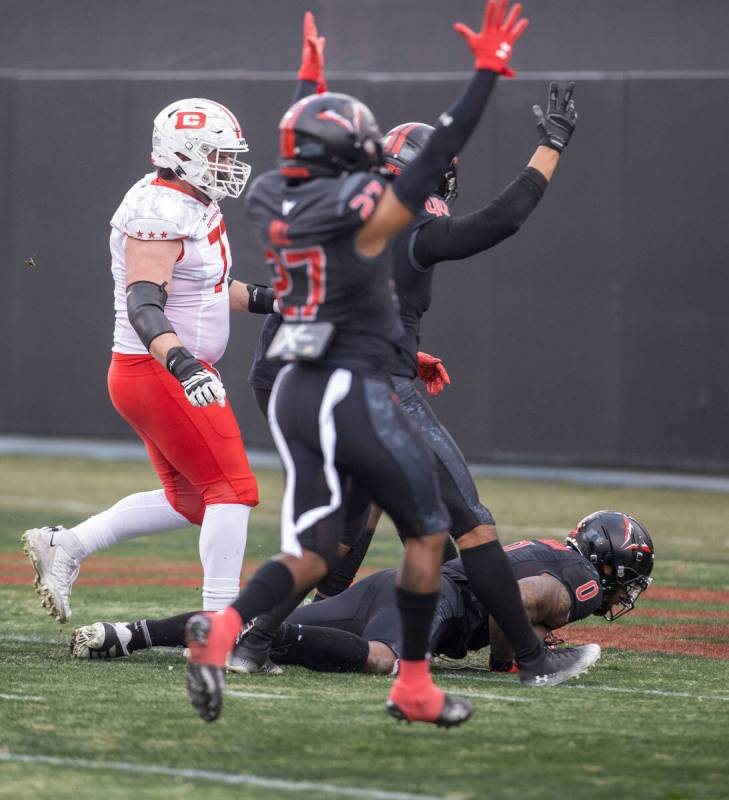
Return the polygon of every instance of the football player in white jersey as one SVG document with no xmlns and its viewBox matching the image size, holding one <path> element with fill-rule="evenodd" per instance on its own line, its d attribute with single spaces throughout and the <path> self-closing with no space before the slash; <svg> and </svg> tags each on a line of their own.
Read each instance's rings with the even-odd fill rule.
<svg viewBox="0 0 729 800">
<path fill-rule="evenodd" d="M 250 509 L 258 503 L 257 482 L 249 467 L 240 432 L 214 364 L 222 357 L 228 340 L 230 308 L 268 314 L 274 309 L 273 291 L 229 280 L 231 254 L 219 200 L 241 196 L 252 168 L 240 158 L 249 150 L 236 117 L 218 102 L 195 98 L 171 103 L 154 120 L 152 158 L 156 171 L 144 176 L 128 192 L 111 220 L 110 244 L 115 285 L 115 329 L 108 383 L 111 400 L 119 413 L 141 437 L 164 488 L 132 495 L 69 530 L 56 526 L 29 530 L 23 535 L 24 548 L 36 572 L 34 586 L 49 614 L 63 624 L 71 615 L 69 597 L 82 560 L 92 552 L 131 538 L 201 524 L 199 547 L 204 574 L 203 605 L 209 610 L 223 609 L 237 596 Z"/>
</svg>

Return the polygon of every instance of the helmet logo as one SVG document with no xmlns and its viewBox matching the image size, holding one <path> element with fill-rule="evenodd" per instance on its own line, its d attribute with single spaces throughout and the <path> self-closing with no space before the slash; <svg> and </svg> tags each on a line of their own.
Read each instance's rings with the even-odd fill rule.
<svg viewBox="0 0 729 800">
<path fill-rule="evenodd" d="M 177 113 L 175 128 L 178 129 L 202 129 L 206 123 L 206 115 L 202 112 L 187 112 L 183 111 Z"/>
<path fill-rule="evenodd" d="M 342 127 L 350 133 L 354 133 L 355 131 L 354 127 L 351 122 L 333 110 L 328 110 L 317 113 L 317 117 L 318 119 L 330 121 L 335 123 Z"/>
<path fill-rule="evenodd" d="M 628 547 L 633 533 L 633 526 L 631 521 L 627 517 L 623 517 L 623 521 L 625 532 L 625 538 L 623 543 L 620 549 L 624 549 Z"/>
</svg>

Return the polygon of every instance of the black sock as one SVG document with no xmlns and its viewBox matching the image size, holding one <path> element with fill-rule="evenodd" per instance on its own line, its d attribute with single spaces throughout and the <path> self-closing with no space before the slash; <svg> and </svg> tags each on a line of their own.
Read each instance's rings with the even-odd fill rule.
<svg viewBox="0 0 729 800">
<path fill-rule="evenodd" d="M 261 665 L 267 661 L 269 657 L 272 643 L 278 632 L 280 625 L 299 604 L 308 592 L 304 592 L 297 594 L 293 594 L 279 603 L 271 610 L 257 616 L 253 628 L 240 640 L 240 645 L 249 657 L 253 658 Z"/>
<path fill-rule="evenodd" d="M 175 616 L 158 620 L 141 620 L 131 623 L 129 627 L 132 633 L 132 638 L 128 646 L 130 652 L 157 646 L 168 647 L 185 647 L 185 626 L 190 617 L 199 612 L 189 612 Z"/>
<path fill-rule="evenodd" d="M 284 623 L 279 629 L 276 635 L 272 657 L 275 663 L 300 665 L 312 670 L 327 672 L 361 672 L 365 665 L 369 654 L 369 642 L 361 637 L 349 632 L 338 629 L 307 625 Z"/>
<path fill-rule="evenodd" d="M 284 600 L 292 593 L 294 586 L 293 576 L 289 569 L 280 561 L 270 560 L 259 568 L 239 595 L 232 605 L 238 612 L 245 624 L 259 615 L 272 609 L 275 605 Z"/>
<path fill-rule="evenodd" d="M 423 594 L 411 592 L 398 586 L 396 590 L 398 607 L 401 615 L 402 627 L 401 656 L 403 660 L 412 661 L 419 661 L 424 659 L 430 650 L 430 634 L 433 616 L 439 597 L 439 592 Z"/>
<path fill-rule="evenodd" d="M 484 608 L 485 612 L 492 616 L 503 632 L 514 652 L 517 662 L 533 659 L 541 652 L 542 646 L 535 633 L 524 609 L 517 582 L 510 564 L 499 541 L 495 540 L 472 548 L 466 548 L 461 551 L 461 557 L 468 582 L 473 593 Z"/>
</svg>

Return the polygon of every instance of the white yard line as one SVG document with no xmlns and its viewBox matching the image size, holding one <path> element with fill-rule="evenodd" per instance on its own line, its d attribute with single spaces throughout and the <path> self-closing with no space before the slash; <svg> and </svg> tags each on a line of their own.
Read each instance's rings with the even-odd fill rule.
<svg viewBox="0 0 729 800">
<path fill-rule="evenodd" d="M 0 634 L 0 641 L 24 643 L 51 644 L 55 645 L 68 644 L 68 640 L 55 639 L 35 634 L 26 635 L 4 634 Z"/>
<path fill-rule="evenodd" d="M 59 498 L 49 498 L 33 496 L 0 494 L 0 507 L 7 509 L 39 510 L 53 512 L 64 511 L 83 514 L 96 513 L 104 508 L 103 504 L 92 504 Z"/>
<path fill-rule="evenodd" d="M 433 796 L 372 789 L 348 787 L 316 782 L 298 781 L 270 778 L 263 778 L 252 775 L 202 770 L 182 769 L 153 765 L 123 762 L 113 762 L 95 761 L 77 758 L 68 758 L 39 755 L 26 755 L 0 751 L 0 762 L 15 763 L 42 764 L 77 769 L 124 772 L 137 775 L 142 774 L 157 775 L 231 785 L 249 785 L 271 790 L 297 792 L 315 792 L 321 794 L 346 797 L 359 798 L 366 800 L 442 800 Z"/>
<path fill-rule="evenodd" d="M 8 694 L 0 693 L 0 700 L 18 701 L 29 702 L 47 702 L 47 697 L 37 696 L 22 695 Z"/>
<path fill-rule="evenodd" d="M 509 702 L 533 702 L 535 698 L 529 697 L 518 697 L 502 695 L 491 693 L 486 693 L 463 691 L 459 691 L 457 696 L 479 698 Z"/>
<path fill-rule="evenodd" d="M 656 689 L 645 689 L 626 687 L 615 687 L 600 685 L 592 685 L 564 683 L 559 689 L 579 689 L 591 691 L 596 691 L 654 696 L 672 698 L 714 701 L 729 702 L 729 696 L 716 694 L 711 695 L 686 692 L 668 691 Z M 491 683 L 506 683 L 505 678 L 497 675 L 490 677 L 484 677 L 471 674 L 448 674 L 438 673 L 437 678 L 444 678 L 465 679 L 475 681 Z M 463 691 L 458 693 L 464 695 Z"/>
<path fill-rule="evenodd" d="M 275 694 L 256 692 L 250 692 L 231 690 L 226 690 L 224 695 L 236 698 L 247 698 L 270 699 L 290 699 L 292 695 L 282 694 Z"/>
<path fill-rule="evenodd" d="M 604 686 L 595 686 L 576 684 L 565 684 L 564 688 L 571 689 L 577 689 L 594 690 L 608 692 L 632 694 L 639 694 L 652 696 L 682 698 L 689 698 L 695 700 L 703 700 L 729 702 L 729 696 L 713 695 L 704 695 L 688 692 L 667 691 L 655 689 L 648 689 L 628 688 Z"/>
</svg>

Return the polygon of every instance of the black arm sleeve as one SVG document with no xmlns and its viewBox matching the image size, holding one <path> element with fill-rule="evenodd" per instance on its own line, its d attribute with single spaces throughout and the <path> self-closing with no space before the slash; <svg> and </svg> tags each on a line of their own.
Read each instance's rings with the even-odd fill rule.
<svg viewBox="0 0 729 800">
<path fill-rule="evenodd" d="M 451 160 L 462 148 L 474 130 L 484 110 L 496 81 L 497 74 L 489 70 L 477 70 L 469 81 L 463 93 L 447 112 L 441 115 L 437 126 L 420 155 L 410 163 L 396 179 L 392 186 L 399 200 L 414 213 L 418 212 L 429 194 L 436 188 L 441 176 L 446 170 Z"/>
<path fill-rule="evenodd" d="M 546 178 L 536 169 L 527 167 L 522 174 L 506 187 L 490 204 L 475 212 L 459 217 L 439 217 L 422 226 L 413 235 L 412 256 L 419 267 L 426 268 L 441 261 L 463 259 L 493 247 L 516 232 L 538 205 L 548 185 Z"/>
<path fill-rule="evenodd" d="M 292 100 L 292 105 L 305 97 L 316 93 L 317 86 L 316 82 L 303 80 L 298 80 Z"/>
<path fill-rule="evenodd" d="M 167 294 L 165 290 L 166 282 L 161 285 L 148 281 L 137 281 L 128 286 L 126 292 L 128 318 L 132 326 L 148 351 L 152 340 L 164 333 L 175 333 L 174 329 L 164 313 L 164 309 L 167 299 Z"/>
</svg>

